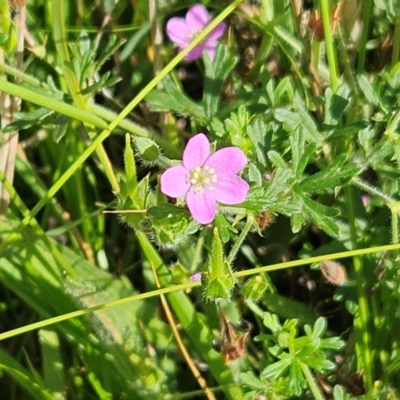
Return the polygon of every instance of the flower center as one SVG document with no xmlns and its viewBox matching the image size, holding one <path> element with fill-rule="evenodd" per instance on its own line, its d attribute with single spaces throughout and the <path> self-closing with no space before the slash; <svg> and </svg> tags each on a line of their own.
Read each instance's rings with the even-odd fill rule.
<svg viewBox="0 0 400 400">
<path fill-rule="evenodd" d="M 213 185 L 217 182 L 217 174 L 215 173 L 215 169 L 207 165 L 201 167 L 197 167 L 190 171 L 190 180 L 191 188 L 197 193 L 203 193 L 207 190 L 211 191 L 215 189 Z"/>
</svg>

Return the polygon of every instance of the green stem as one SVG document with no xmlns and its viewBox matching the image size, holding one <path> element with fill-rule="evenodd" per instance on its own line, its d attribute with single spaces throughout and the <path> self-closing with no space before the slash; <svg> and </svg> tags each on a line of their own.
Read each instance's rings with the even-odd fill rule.
<svg viewBox="0 0 400 400">
<path fill-rule="evenodd" d="M 357 177 L 355 177 L 351 179 L 351 183 L 361 189 L 375 196 L 377 196 L 384 200 L 387 203 L 394 203 L 395 201 L 394 199 L 380 191 L 380 190 L 368 184 Z"/>
<path fill-rule="evenodd" d="M 304 375 L 307 381 L 308 385 L 316 400 L 325 400 L 324 396 L 322 392 L 316 383 L 316 381 L 313 375 L 308 366 L 303 363 L 301 363 L 301 367 Z"/>
<path fill-rule="evenodd" d="M 354 325 L 357 339 L 356 342 L 357 364 L 358 370 L 364 370 L 364 381 L 368 392 L 372 385 L 372 379 L 373 357 L 371 338 L 369 331 L 370 320 L 369 319 L 370 313 L 368 300 L 364 288 L 364 275 L 362 259 L 354 256 L 353 261 L 354 272 L 356 277 L 356 286 L 358 302 L 358 309 L 354 319 Z M 351 242 L 353 249 L 357 247 L 357 235 L 355 211 L 354 188 L 345 186 L 347 217 L 349 224 Z"/>
<path fill-rule="evenodd" d="M 253 221 L 252 217 L 248 217 L 245 225 L 243 229 L 235 243 L 232 248 L 227 258 L 227 262 L 230 266 L 233 261 L 242 244 L 248 233 L 254 221 Z"/>
<path fill-rule="evenodd" d="M 365 63 L 366 55 L 366 45 L 368 38 L 369 28 L 371 17 L 372 12 L 373 0 L 364 0 L 362 10 L 363 10 L 362 21 L 362 32 L 361 37 L 359 43 L 357 47 L 359 50 L 358 60 L 357 67 L 357 74 L 360 74 L 364 72 Z"/>
<path fill-rule="evenodd" d="M 319 0 L 324 32 L 326 50 L 328 63 L 330 74 L 330 78 L 331 86 L 334 92 L 336 92 L 338 85 L 338 75 L 337 58 L 336 51 L 334 47 L 334 42 L 331 29 L 330 17 L 330 13 L 328 4 L 328 0 Z"/>
<path fill-rule="evenodd" d="M 392 67 L 399 61 L 400 53 L 400 0 L 398 0 L 397 3 L 397 9 L 395 21 L 395 26 L 393 38 L 393 42 L 392 61 L 391 65 Z"/>
<path fill-rule="evenodd" d="M 391 212 L 391 217 L 392 215 L 391 221 L 392 241 L 392 243 L 396 244 L 399 243 L 398 221 L 398 217 L 400 210 L 400 202 L 392 202 L 387 204 Z"/>
<path fill-rule="evenodd" d="M 193 273 L 195 272 L 200 262 L 201 254 L 204 243 L 205 238 L 205 234 L 207 231 L 207 229 L 203 229 L 200 234 L 199 238 L 197 242 L 192 264 L 190 268 L 190 272 Z"/>
<path fill-rule="evenodd" d="M 57 53 L 69 93 L 77 107 L 83 110 L 87 110 L 88 99 L 81 94 L 81 88 L 72 68 L 67 45 L 67 35 L 65 27 L 65 23 L 66 19 L 64 13 L 65 3 L 61 0 L 52 0 L 51 2 L 52 10 L 53 32 Z M 107 177 L 114 192 L 119 194 L 119 185 L 113 170 L 111 163 L 105 150 L 102 144 L 95 149 L 96 153 L 99 158 L 105 174 Z M 92 138 L 94 136 L 89 134 Z"/>
</svg>

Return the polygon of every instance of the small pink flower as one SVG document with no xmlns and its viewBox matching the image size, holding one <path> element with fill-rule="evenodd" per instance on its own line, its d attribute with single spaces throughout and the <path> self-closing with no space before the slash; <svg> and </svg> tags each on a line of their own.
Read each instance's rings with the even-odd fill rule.
<svg viewBox="0 0 400 400">
<path fill-rule="evenodd" d="M 210 144 L 206 136 L 201 133 L 196 135 L 189 140 L 183 153 L 183 161 L 182 165 L 168 168 L 161 176 L 161 191 L 168 196 L 175 198 L 185 197 L 188 208 L 194 219 L 201 224 L 208 224 L 214 220 L 217 209 L 217 202 L 233 205 L 244 201 L 249 189 L 249 184 L 237 175 L 247 164 L 247 159 L 242 150 L 236 147 L 229 147 L 221 149 L 210 155 Z"/>
<path fill-rule="evenodd" d="M 201 272 L 197 272 L 193 274 L 190 278 L 191 281 L 194 282 L 200 282 L 202 278 L 202 274 Z"/>
<path fill-rule="evenodd" d="M 166 27 L 166 32 L 170 40 L 178 45 L 180 51 L 187 47 L 191 40 L 205 28 L 211 22 L 211 17 L 206 8 L 200 4 L 196 4 L 189 8 L 185 18 L 178 17 L 174 17 L 169 20 Z M 191 61 L 200 57 L 203 51 L 207 51 L 211 59 L 213 59 L 215 53 L 215 49 L 217 45 L 217 39 L 222 36 L 226 27 L 226 23 L 222 22 L 205 38 L 203 42 L 190 51 L 185 57 L 186 61 Z"/>
</svg>

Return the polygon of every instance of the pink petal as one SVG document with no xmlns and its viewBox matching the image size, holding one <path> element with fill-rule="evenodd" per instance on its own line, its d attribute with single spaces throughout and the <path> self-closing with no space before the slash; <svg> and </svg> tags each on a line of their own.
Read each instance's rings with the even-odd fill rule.
<svg viewBox="0 0 400 400">
<path fill-rule="evenodd" d="M 206 41 L 213 41 L 221 37 L 224 33 L 226 28 L 226 23 L 224 22 L 222 22 L 216 26 L 211 33 L 207 36 Z"/>
<path fill-rule="evenodd" d="M 167 169 L 161 176 L 160 180 L 161 188 L 161 192 L 168 196 L 175 198 L 183 196 L 186 194 L 190 187 L 189 178 L 189 171 L 182 166 L 175 166 Z"/>
<path fill-rule="evenodd" d="M 203 224 L 209 224 L 214 220 L 217 208 L 217 204 L 210 192 L 198 193 L 192 190 L 187 193 L 186 202 L 190 212 L 193 217 L 198 223 Z"/>
<path fill-rule="evenodd" d="M 198 32 L 202 30 L 206 26 L 207 26 L 211 18 L 205 6 L 199 4 L 193 5 L 195 6 L 190 7 L 186 15 L 186 21 L 187 25 L 191 30 L 193 32 Z"/>
<path fill-rule="evenodd" d="M 176 17 L 172 17 L 167 23 L 166 28 L 166 32 L 170 40 L 185 47 L 189 44 L 191 35 L 191 31 L 186 23 L 185 18 Z"/>
<path fill-rule="evenodd" d="M 201 133 L 194 136 L 189 140 L 183 153 L 183 163 L 184 167 L 188 170 L 192 170 L 192 169 L 203 165 L 209 156 L 210 152 L 210 145 L 207 137 Z"/>
<path fill-rule="evenodd" d="M 206 45 L 204 50 L 207 52 L 211 60 L 213 60 L 215 55 L 216 44 L 215 46 L 210 46 Z"/>
<path fill-rule="evenodd" d="M 201 57 L 204 47 L 203 45 L 198 45 L 200 46 L 197 46 L 186 55 L 185 58 L 186 61 L 192 61 L 200 57 Z M 186 47 L 185 45 L 184 48 Z M 181 48 L 180 50 L 182 50 Z"/>
<path fill-rule="evenodd" d="M 217 182 L 214 187 L 214 191 L 213 192 L 215 200 L 219 202 L 232 205 L 242 203 L 245 199 L 249 190 L 249 184 L 241 178 L 235 175 L 231 174 L 219 174 Z"/>
<path fill-rule="evenodd" d="M 236 174 L 242 170 L 246 165 L 248 161 L 243 151 L 236 147 L 229 147 L 218 150 L 209 157 L 207 161 L 207 165 L 214 168 L 217 172 L 218 175 L 220 171 L 222 172 Z"/>
</svg>

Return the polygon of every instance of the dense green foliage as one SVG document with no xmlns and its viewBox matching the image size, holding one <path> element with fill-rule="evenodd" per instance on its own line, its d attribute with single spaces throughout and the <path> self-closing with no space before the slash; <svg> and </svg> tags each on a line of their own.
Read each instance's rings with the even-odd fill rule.
<svg viewBox="0 0 400 400">
<path fill-rule="evenodd" d="M 399 252 L 400 72 L 400 7 L 394 0 L 319 0 L 203 1 L 215 20 L 193 41 L 193 48 L 223 19 L 228 26 L 212 60 L 206 51 L 196 62 L 184 62 L 184 57 L 165 36 L 165 25 L 171 17 L 184 15 L 193 2 L 159 0 L 39 1 L 0 1 L 0 383 L 3 399 L 282 399 L 286 398 L 323 399 L 395 399 L 400 397 L 400 293 Z M 240 147 L 249 161 L 240 175 L 251 187 L 244 203 L 220 206 L 213 224 L 201 225 L 194 220 L 181 198 L 174 202 L 161 192 L 158 178 L 167 168 L 180 163 L 187 140 L 200 132 L 207 134 L 213 151 L 228 146 Z"/>
</svg>

